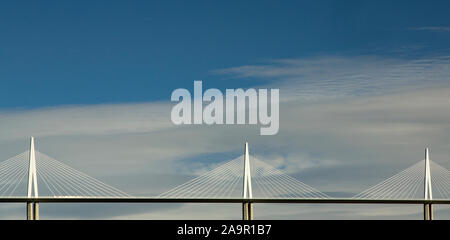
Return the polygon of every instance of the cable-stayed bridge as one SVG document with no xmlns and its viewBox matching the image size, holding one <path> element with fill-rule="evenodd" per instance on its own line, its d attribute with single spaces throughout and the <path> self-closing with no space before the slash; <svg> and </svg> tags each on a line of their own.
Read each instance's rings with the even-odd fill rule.
<svg viewBox="0 0 450 240">
<path fill-rule="evenodd" d="M 253 204 L 260 203 L 326 203 L 349 204 L 419 204 L 424 206 L 424 220 L 433 220 L 433 204 L 450 204 L 450 171 L 430 160 L 428 148 L 425 152 L 425 158 L 410 167 L 350 198 L 334 198 L 310 186 L 255 157 L 250 156 L 247 142 L 243 155 L 225 163 L 191 180 L 157 196 L 151 197 L 135 197 L 105 183 L 71 167 L 35 149 L 34 138 L 30 140 L 30 149 L 0 163 L 0 202 L 19 202 L 26 203 L 27 220 L 39 220 L 39 203 L 82 203 L 115 203 L 238 203 L 242 203 L 242 216 L 244 220 L 253 220 Z"/>
</svg>

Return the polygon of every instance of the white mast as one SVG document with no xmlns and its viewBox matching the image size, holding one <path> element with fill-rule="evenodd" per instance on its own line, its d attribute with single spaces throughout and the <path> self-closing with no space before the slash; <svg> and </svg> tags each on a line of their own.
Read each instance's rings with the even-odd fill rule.
<svg viewBox="0 0 450 240">
<path fill-rule="evenodd" d="M 247 199 L 248 198 L 252 198 L 252 186 L 251 179 L 250 166 L 249 157 L 248 146 L 248 142 L 246 142 L 245 145 L 244 164 L 244 184 L 243 189 L 244 187 L 243 194 L 243 198 Z"/>
<path fill-rule="evenodd" d="M 424 199 L 427 200 L 432 200 L 432 193 L 431 178 L 430 163 L 429 154 L 429 150 L 427 147 L 425 150 L 425 162 L 424 191 Z M 433 211 L 432 204 L 430 203 L 425 203 L 424 206 L 424 219 L 427 220 L 433 220 Z"/>
<path fill-rule="evenodd" d="M 38 197 L 37 179 L 36 168 L 35 145 L 34 147 L 34 137 L 31 137 L 30 143 L 29 158 L 29 165 L 28 184 L 28 189 L 27 194 L 29 198 L 33 196 L 33 191 L 31 190 L 34 190 L 34 197 Z"/>
<path fill-rule="evenodd" d="M 28 198 L 33 198 L 31 197 L 37 198 L 38 196 L 37 175 L 36 168 L 36 157 L 35 152 L 34 137 L 31 137 L 30 142 L 29 159 L 28 182 L 28 187 L 27 194 Z M 37 202 L 27 202 L 27 219 L 30 220 L 38 220 L 39 218 L 39 203 Z"/>
<path fill-rule="evenodd" d="M 245 142 L 244 164 L 243 195 L 243 199 L 251 199 L 252 197 L 252 187 L 251 180 L 250 165 L 248 147 L 248 142 Z M 253 218 L 253 204 L 250 202 L 245 202 L 242 207 L 243 213 L 243 220 L 252 220 Z"/>
<path fill-rule="evenodd" d="M 429 150 L 427 147 L 425 150 L 425 167 L 424 190 L 424 196 L 425 200 L 432 200 L 432 191 L 431 180 L 430 163 L 429 154 Z"/>
</svg>

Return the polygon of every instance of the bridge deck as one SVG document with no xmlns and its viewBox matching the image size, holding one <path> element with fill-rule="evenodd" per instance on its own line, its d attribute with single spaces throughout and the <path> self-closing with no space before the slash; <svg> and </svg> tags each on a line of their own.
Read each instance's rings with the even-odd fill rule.
<svg viewBox="0 0 450 240">
<path fill-rule="evenodd" d="M 127 197 L 119 198 L 97 197 L 41 197 L 37 198 L 17 197 L 8 197 L 4 198 L 0 198 L 0 203 L 24 203 L 29 202 L 52 203 L 249 203 L 247 202 L 256 203 L 310 203 L 333 204 L 450 204 L 450 199 L 437 199 L 433 200 L 417 199 L 355 199 L 349 198 L 305 199 L 275 199 L 257 198 L 253 199 L 231 198 L 219 198 L 215 199 L 201 198 L 167 198 L 145 197 Z"/>
</svg>

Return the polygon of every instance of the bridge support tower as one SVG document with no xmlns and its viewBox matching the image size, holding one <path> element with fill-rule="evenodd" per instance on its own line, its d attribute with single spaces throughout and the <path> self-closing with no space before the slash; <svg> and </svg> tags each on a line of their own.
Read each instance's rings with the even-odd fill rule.
<svg viewBox="0 0 450 240">
<path fill-rule="evenodd" d="M 245 143 L 244 164 L 244 169 L 243 190 L 243 198 L 246 199 L 252 199 L 252 185 L 251 180 L 250 165 L 248 147 L 248 142 Z M 243 220 L 253 220 L 254 217 L 253 212 L 253 203 L 250 201 L 243 203 L 242 210 Z"/>
<path fill-rule="evenodd" d="M 32 197 L 37 198 L 38 198 L 37 176 L 36 167 L 36 158 L 35 154 L 34 137 L 31 137 L 30 143 L 29 158 L 28 184 L 27 196 L 31 199 Z M 29 201 L 26 208 L 27 210 L 27 220 L 39 220 L 39 203 L 35 201 Z"/>
<path fill-rule="evenodd" d="M 432 200 L 432 193 L 431 176 L 430 165 L 429 150 L 427 147 L 425 150 L 425 163 L 424 192 L 424 196 L 425 200 Z M 424 220 L 433 220 L 433 207 L 431 203 L 425 203 L 424 206 Z"/>
</svg>

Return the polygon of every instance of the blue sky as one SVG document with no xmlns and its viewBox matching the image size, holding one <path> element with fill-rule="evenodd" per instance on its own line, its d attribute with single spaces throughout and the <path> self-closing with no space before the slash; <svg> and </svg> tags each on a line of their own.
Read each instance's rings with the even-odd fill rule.
<svg viewBox="0 0 450 240">
<path fill-rule="evenodd" d="M 422 160 L 425 147 L 431 147 L 431 160 L 450 170 L 450 34 L 450 4 L 446 1 L 269 1 L 249 2 L 237 1 L 160 1 L 9 1 L 0 4 L 0 162 L 28 149 L 30 135 L 36 137 L 37 150 L 135 196 L 156 196 L 242 154 L 244 141 L 249 142 L 251 156 L 271 165 L 307 184 L 334 197 L 352 196 Z M 203 88 L 280 88 L 280 132 L 272 136 L 260 136 L 257 125 L 175 125 L 170 121 L 171 93 L 176 88 L 193 89 L 193 80 L 203 80 Z M 77 218 L 213 218 L 238 219 L 241 215 L 239 206 L 215 208 L 202 206 L 205 211 L 199 211 L 199 205 L 180 204 L 172 206 L 128 206 L 115 213 L 108 208 L 43 206 L 41 213 L 43 219 L 73 216 Z M 343 208 L 334 206 L 287 208 L 280 206 L 267 206 L 256 211 L 259 219 L 332 218 L 361 219 L 396 218 L 421 219 L 421 207 L 408 206 L 400 209 L 389 206 L 369 208 L 365 206 Z M 1 218 L 23 218 L 23 206 L 0 205 Z M 437 218 L 450 218 L 449 207 L 436 207 Z"/>
<path fill-rule="evenodd" d="M 261 84 L 263 80 L 255 78 L 231 78 L 212 73 L 214 70 L 258 63 L 273 59 L 298 58 L 307 56 L 343 54 L 352 55 L 368 54 L 409 56 L 420 54 L 435 54 L 449 51 L 450 31 L 438 28 L 450 25 L 448 14 L 450 6 L 447 1 L 433 1 L 433 5 L 423 1 L 322 1 L 262 1 L 254 2 L 228 1 L 220 3 L 208 1 L 187 2 L 183 1 L 135 1 L 131 2 L 115 1 L 11 1 L 3 2 L 0 11 L 0 80 L 2 84 L 0 91 L 0 109 L 31 108 L 72 104 L 85 104 L 139 102 L 169 99 L 172 90 L 179 87 L 192 88 L 193 79 L 205 80 L 205 87 L 227 88 L 248 87 Z M 427 26 L 436 28 L 426 30 Z"/>
</svg>

